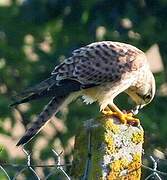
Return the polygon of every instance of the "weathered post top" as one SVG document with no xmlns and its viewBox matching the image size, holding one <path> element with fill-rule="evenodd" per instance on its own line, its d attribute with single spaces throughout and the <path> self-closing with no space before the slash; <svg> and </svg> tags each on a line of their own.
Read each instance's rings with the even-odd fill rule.
<svg viewBox="0 0 167 180">
<path fill-rule="evenodd" d="M 99 117 L 101 118 L 87 120 L 78 132 L 76 136 L 74 152 L 74 156 L 73 163 L 71 171 L 71 175 L 72 179 L 95 180 L 95 179 L 108 180 L 140 180 L 141 174 L 141 158 L 142 154 L 143 134 L 144 133 L 141 125 L 137 126 L 133 126 L 128 124 L 122 124 L 116 117 L 112 116 L 108 117 Z"/>
</svg>

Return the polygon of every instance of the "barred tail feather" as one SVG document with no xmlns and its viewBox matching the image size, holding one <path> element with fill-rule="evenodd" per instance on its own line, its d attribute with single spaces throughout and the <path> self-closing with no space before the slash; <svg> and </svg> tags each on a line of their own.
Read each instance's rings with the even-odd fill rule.
<svg viewBox="0 0 167 180">
<path fill-rule="evenodd" d="M 58 97 L 56 96 L 52 98 L 52 99 L 44 109 L 39 115 L 36 120 L 32 125 L 26 132 L 24 136 L 21 138 L 17 144 L 17 146 L 26 144 L 29 141 L 39 132 L 42 127 L 53 115 L 57 113 L 59 109 L 67 97 L 68 96 L 60 96 Z"/>
<path fill-rule="evenodd" d="M 52 78 L 43 82 L 44 87 L 42 93 L 41 90 L 43 88 L 37 85 L 36 88 L 33 89 L 33 93 L 31 96 L 31 94 L 27 97 L 22 98 L 15 102 L 13 103 L 15 104 L 19 104 L 24 102 L 28 102 L 30 100 L 37 99 L 43 97 L 48 97 L 52 96 L 53 98 L 39 115 L 36 120 L 32 125 L 26 132 L 24 136 L 21 138 L 17 144 L 17 146 L 26 144 L 29 141 L 37 134 L 45 123 L 54 115 L 58 112 L 62 105 L 67 104 L 71 102 L 73 98 L 75 98 L 80 91 L 81 89 L 81 85 L 79 82 L 72 80 L 62 80 L 58 85 L 55 83 L 53 83 L 54 78 L 53 80 Z M 52 86 L 46 84 L 51 84 L 52 81 Z M 46 88 L 47 86 L 47 90 Z M 71 94 L 72 92 L 72 96 Z"/>
</svg>

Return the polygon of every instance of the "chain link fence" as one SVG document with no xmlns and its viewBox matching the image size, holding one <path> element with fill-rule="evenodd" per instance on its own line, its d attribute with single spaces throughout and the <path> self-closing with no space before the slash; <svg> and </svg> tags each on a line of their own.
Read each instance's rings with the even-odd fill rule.
<svg viewBox="0 0 167 180">
<path fill-rule="evenodd" d="M 61 153 L 57 153 L 53 148 L 52 151 L 54 158 L 55 156 L 56 162 L 55 164 L 32 164 L 31 161 L 31 154 L 27 153 L 29 152 L 23 148 L 23 152 L 25 153 L 26 157 L 26 164 L 20 164 L 4 163 L 0 163 L 0 177 L 5 180 L 5 179 L 12 180 L 23 179 L 27 179 L 36 180 L 34 179 L 40 180 L 44 180 L 55 179 L 55 177 L 57 177 L 56 179 L 69 180 L 71 179 L 65 171 L 67 167 L 71 166 L 71 164 L 61 164 L 61 159 L 62 151 Z M 36 170 L 37 168 L 41 168 L 44 169 L 45 173 L 45 177 L 40 177 L 40 176 Z"/>
<path fill-rule="evenodd" d="M 53 149 L 52 148 L 52 153 L 55 158 L 55 164 L 35 164 L 31 163 L 31 154 L 27 153 L 29 152 L 23 148 L 23 152 L 25 153 L 26 157 L 26 164 L 20 164 L 4 163 L 0 163 L 0 176 L 2 180 L 21 180 L 25 179 L 38 180 L 51 180 L 56 178 L 58 180 L 71 180 L 70 176 L 66 171 L 71 165 L 71 163 L 67 164 L 62 164 L 61 161 L 61 157 L 63 153 L 64 152 L 58 153 Z M 167 179 L 167 160 L 155 158 L 155 157 L 149 155 L 143 154 L 143 161 L 146 164 L 142 164 L 142 170 L 144 175 L 143 175 L 142 179 L 147 180 L 163 180 Z M 42 168 L 45 172 L 45 177 L 40 177 L 40 173 L 37 172 L 36 168 Z M 84 176 L 83 180 L 88 180 L 88 178 Z"/>
</svg>

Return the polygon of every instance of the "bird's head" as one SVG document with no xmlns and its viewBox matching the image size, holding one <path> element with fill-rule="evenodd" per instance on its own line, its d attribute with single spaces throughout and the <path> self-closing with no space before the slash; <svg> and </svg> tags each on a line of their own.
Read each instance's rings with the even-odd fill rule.
<svg viewBox="0 0 167 180">
<path fill-rule="evenodd" d="M 140 109 L 147 105 L 148 104 L 153 100 L 155 93 L 156 86 L 155 85 L 155 80 L 153 75 L 150 71 L 149 73 L 148 71 L 147 76 L 142 83 L 138 84 L 134 87 L 130 87 L 127 92 L 128 94 L 136 104 L 136 107 L 132 110 L 134 114 L 137 114 L 139 110 Z"/>
</svg>

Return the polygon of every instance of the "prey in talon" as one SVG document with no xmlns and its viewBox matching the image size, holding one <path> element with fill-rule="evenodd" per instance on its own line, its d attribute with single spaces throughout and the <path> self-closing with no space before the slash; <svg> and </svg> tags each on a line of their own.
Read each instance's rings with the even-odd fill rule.
<svg viewBox="0 0 167 180">
<path fill-rule="evenodd" d="M 52 116 L 53 116 L 62 108 L 79 96 L 82 96 L 83 100 L 86 104 L 96 102 L 99 104 L 100 110 L 104 116 L 113 115 L 117 116 L 121 123 L 127 124 L 139 123 L 138 119 L 134 118 L 133 114 L 136 114 L 139 110 L 152 101 L 155 93 L 155 81 L 152 72 L 150 71 L 148 62 L 144 52 L 133 46 L 126 43 L 107 41 L 93 43 L 80 48 L 73 51 L 70 57 L 68 57 L 62 62 L 56 66 L 49 77 L 35 86 L 26 90 L 16 97 L 16 101 L 12 105 L 16 105 L 40 98 L 49 97 L 51 100 L 43 110 L 37 117 L 30 127 L 19 141 L 17 145 L 24 145 L 34 137 Z M 132 114 L 123 113 L 114 102 L 114 99 L 122 92 L 127 93 L 136 104 L 136 108 Z"/>
<path fill-rule="evenodd" d="M 130 118 L 129 119 L 127 122 L 127 124 L 135 126 L 139 126 L 140 124 L 140 120 L 138 120 L 140 119 L 133 117 L 139 113 L 139 106 L 137 106 L 133 109 L 129 110 L 123 110 L 123 113 Z"/>
<path fill-rule="evenodd" d="M 139 110 L 138 111 L 138 107 L 135 108 L 131 110 L 126 111 L 128 110 L 125 110 L 121 111 L 116 107 L 115 107 L 108 105 L 106 109 L 105 107 L 105 110 L 101 112 L 105 115 L 104 116 L 114 117 L 113 116 L 117 117 L 120 121 L 121 123 L 126 124 L 132 125 L 135 126 L 139 126 L 140 124 L 140 123 L 139 119 L 135 118 L 134 116 L 138 114 Z M 110 110 L 112 109 L 116 110 L 114 111 Z"/>
</svg>

